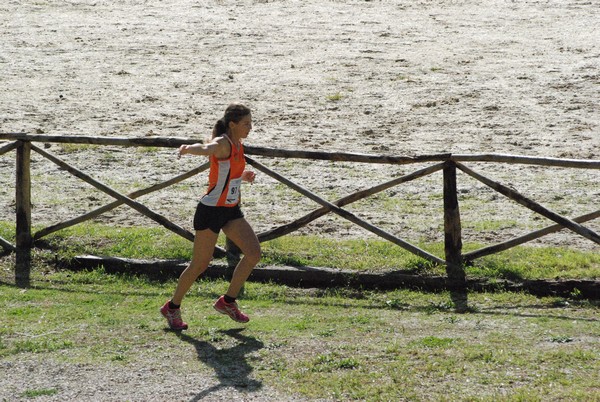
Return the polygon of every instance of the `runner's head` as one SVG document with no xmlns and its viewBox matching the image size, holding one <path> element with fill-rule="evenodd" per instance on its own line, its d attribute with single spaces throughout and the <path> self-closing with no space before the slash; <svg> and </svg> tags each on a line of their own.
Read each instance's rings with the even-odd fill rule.
<svg viewBox="0 0 600 402">
<path fill-rule="evenodd" d="M 238 139 L 245 138 L 248 134 L 252 127 L 251 114 L 251 109 L 241 104 L 236 103 L 228 105 L 222 118 L 218 120 L 213 129 L 212 138 L 218 137 L 224 134 L 231 134 L 233 131 L 238 137 Z"/>
</svg>

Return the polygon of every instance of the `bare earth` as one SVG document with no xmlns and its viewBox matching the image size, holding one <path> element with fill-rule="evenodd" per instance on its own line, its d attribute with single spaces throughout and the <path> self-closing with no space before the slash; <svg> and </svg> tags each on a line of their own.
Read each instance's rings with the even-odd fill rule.
<svg viewBox="0 0 600 402">
<path fill-rule="evenodd" d="M 147 136 L 205 138 L 229 102 L 239 100 L 252 107 L 255 127 L 248 144 L 278 148 L 356 152 L 389 155 L 417 155 L 450 152 L 464 154 L 497 153 L 600 160 L 600 9 L 595 1 L 498 1 L 494 0 L 384 1 L 254 1 L 126 0 L 122 1 L 6 0 L 0 6 L 0 132 L 126 137 Z M 476 163 L 474 168 L 570 218 L 597 210 L 600 198 L 599 171 Z M 197 166 L 199 158 L 174 159 L 175 150 L 105 149 L 91 147 L 75 150 L 54 144 L 47 150 L 124 193 L 150 185 Z M 390 190 L 383 196 L 348 208 L 369 221 L 413 242 L 441 240 L 441 174 Z M 465 240 L 485 243 L 505 239 L 551 224 L 464 175 L 459 175 Z M 262 162 L 330 200 L 423 166 L 370 166 L 259 158 Z M 87 188 L 39 156 L 34 156 L 33 173 L 34 223 L 54 223 L 110 201 L 108 197 Z M 35 381 L 79 377 L 67 383 L 74 400 L 190 400 L 189 393 L 176 394 L 183 384 L 150 388 L 143 373 L 113 385 L 111 393 L 94 388 L 99 376 L 121 378 L 128 373 L 105 371 L 88 375 L 77 368 L 50 366 Z M 305 201 L 261 175 L 254 186 L 244 188 L 245 214 L 259 232 L 316 208 L 314 203 Z M 151 208 L 190 229 L 190 215 L 205 181 L 204 177 L 142 199 Z M 14 153 L 0 156 L 0 220 L 14 220 Z M 252 393 L 226 387 L 201 395 L 206 400 L 294 400 L 265 389 Z M 328 215 L 302 232 L 364 238 L 370 234 Z M 537 242 L 598 251 L 598 246 L 565 230 Z M 124 207 L 101 217 L 100 221 L 118 224 L 153 224 Z M 8 370 L 12 381 L 25 381 L 21 374 L 37 370 L 35 362 L 15 362 Z M 599 220 L 585 224 L 598 232 Z M 155 369 L 167 373 L 168 365 Z"/>
</svg>

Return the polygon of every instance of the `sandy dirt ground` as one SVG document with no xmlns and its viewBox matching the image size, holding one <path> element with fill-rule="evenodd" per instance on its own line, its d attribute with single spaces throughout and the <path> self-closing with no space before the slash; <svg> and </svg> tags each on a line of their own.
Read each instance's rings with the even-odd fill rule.
<svg viewBox="0 0 600 402">
<path fill-rule="evenodd" d="M 403 156 L 451 152 L 463 154 L 495 153 L 600 160 L 600 8 L 595 1 L 570 0 L 508 1 L 485 0 L 309 1 L 75 0 L 5 0 L 0 5 L 0 132 L 119 137 L 166 137 L 205 138 L 228 103 L 238 100 L 253 108 L 254 128 L 247 144 L 277 148 L 355 152 Z M 143 188 L 203 163 L 191 157 L 176 161 L 174 149 L 69 147 L 52 144 L 47 150 L 122 192 Z M 600 176 L 597 170 L 544 168 L 520 165 L 472 164 L 477 169 L 569 218 L 597 210 L 600 198 Z M 438 241 L 443 238 L 440 173 L 348 207 L 365 219 L 411 241 Z M 465 240 L 487 242 L 503 240 L 552 223 L 511 202 L 465 175 L 458 175 Z M 309 189 L 330 200 L 422 167 L 317 163 L 308 160 L 258 159 Z M 92 191 L 39 156 L 33 156 L 33 223 L 54 223 L 110 201 L 108 196 Z M 316 207 L 262 175 L 254 186 L 243 189 L 247 219 L 260 231 L 289 221 Z M 143 199 L 154 210 L 191 229 L 190 216 L 206 181 L 201 177 Z M 0 157 L 0 219 L 14 220 L 14 152 Z M 302 231 L 345 237 L 365 237 L 371 235 L 329 214 Z M 117 382 L 121 395 L 99 394 L 98 400 L 188 400 L 190 396 L 177 390 L 148 389 L 152 394 L 129 394 L 125 385 Z M 564 231 L 537 244 L 565 245 L 586 250 L 599 250 L 594 243 Z M 98 219 L 113 224 L 153 224 L 124 207 Z M 233 386 L 230 400 L 286 400 L 279 395 L 238 393 Z M 598 220 L 586 225 L 600 231 Z"/>
</svg>

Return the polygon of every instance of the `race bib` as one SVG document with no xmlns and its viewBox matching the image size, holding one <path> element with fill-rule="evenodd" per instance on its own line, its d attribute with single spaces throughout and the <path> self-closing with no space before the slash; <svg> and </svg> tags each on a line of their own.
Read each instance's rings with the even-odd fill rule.
<svg viewBox="0 0 600 402">
<path fill-rule="evenodd" d="M 230 180 L 227 197 L 226 198 L 226 203 L 229 204 L 234 204 L 238 202 L 240 197 L 240 190 L 242 181 L 242 177 Z"/>
</svg>

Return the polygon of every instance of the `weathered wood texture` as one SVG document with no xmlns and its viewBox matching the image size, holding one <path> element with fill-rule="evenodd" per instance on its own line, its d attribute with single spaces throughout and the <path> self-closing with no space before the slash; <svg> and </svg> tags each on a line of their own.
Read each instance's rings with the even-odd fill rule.
<svg viewBox="0 0 600 402">
<path fill-rule="evenodd" d="M 600 169 L 600 160 L 588 160 L 568 159 L 544 157 L 523 156 L 503 154 L 478 154 L 470 155 L 452 154 L 451 159 L 457 162 L 489 162 L 511 164 L 522 164 L 552 167 L 577 168 L 590 169 Z"/>
<path fill-rule="evenodd" d="M 30 280 L 31 252 L 32 241 L 31 228 L 31 188 L 30 165 L 31 143 L 27 142 L 20 142 L 17 149 L 16 164 L 16 191 L 15 195 L 16 207 L 16 255 L 15 278 L 18 286 L 27 287 Z"/>
<path fill-rule="evenodd" d="M 245 154 L 271 157 L 296 158 L 307 159 L 369 163 L 404 164 L 453 160 L 457 162 L 490 162 L 514 164 L 530 164 L 542 166 L 548 166 L 593 169 L 600 169 L 600 160 L 585 160 L 498 154 L 477 154 L 469 155 L 445 153 L 428 155 L 412 156 L 392 156 L 337 152 L 328 152 L 297 150 L 289 150 L 249 146 L 245 146 Z M 194 139 L 174 137 L 145 137 L 133 138 L 111 137 L 100 137 L 73 135 L 64 136 L 42 135 L 36 135 L 21 133 L 0 133 L 0 140 L 13 140 L 49 143 L 91 144 L 98 145 L 133 146 L 147 146 L 175 148 L 185 144 L 199 143 L 199 139 Z"/>
<path fill-rule="evenodd" d="M 444 167 L 443 186 L 444 212 L 445 253 L 448 265 L 462 266 L 462 254 L 461 223 L 457 193 L 456 172 L 456 165 L 452 162 L 446 162 Z M 464 272 L 461 272 L 461 280 L 464 280 Z"/>
<path fill-rule="evenodd" d="M 335 287 L 347 287 L 362 290 L 368 289 L 387 290 L 406 288 L 422 291 L 438 292 L 451 289 L 451 285 L 446 277 L 416 275 L 398 269 L 382 272 L 365 272 L 319 267 L 266 266 L 253 271 L 249 279 L 254 282 L 275 283 L 297 287 L 312 288 Z M 582 299 L 600 300 L 600 280 L 526 280 L 520 281 L 476 279 L 466 280 L 466 289 L 470 291 L 484 291 L 493 292 L 499 290 L 525 292 L 540 296 L 571 297 L 576 291 Z M 70 262 L 69 268 L 75 270 L 92 269 L 101 266 L 109 273 L 119 273 L 145 275 L 152 278 L 177 278 L 187 266 L 187 261 L 173 260 L 163 260 L 155 261 L 127 259 L 114 257 L 79 256 Z M 203 273 L 202 277 L 218 279 L 229 278 L 229 266 L 213 262 L 209 268 Z"/>
<path fill-rule="evenodd" d="M 262 242 L 290 233 L 324 215 L 332 212 L 377 235 L 431 262 L 446 265 L 448 277 L 444 285 L 453 291 L 453 299 L 458 310 L 466 307 L 466 277 L 463 266 L 464 262 L 502 251 L 565 228 L 599 244 L 600 235 L 580 224 L 600 217 L 600 210 L 571 219 L 562 216 L 525 197 L 519 193 L 466 167 L 460 162 L 490 162 L 512 164 L 528 164 L 552 167 L 592 169 L 600 169 L 600 160 L 588 160 L 545 158 L 526 156 L 494 154 L 466 155 L 446 153 L 416 156 L 393 156 L 338 152 L 326 152 L 277 149 L 245 146 L 246 154 L 258 156 L 367 163 L 391 164 L 438 163 L 386 182 L 351 194 L 332 202 L 326 200 L 275 172 L 248 156 L 247 161 L 252 166 L 322 206 L 290 223 L 258 235 Z M 17 251 L 17 275 L 21 275 L 21 283 L 28 283 L 32 242 L 49 234 L 92 218 L 119 206 L 125 204 L 186 239 L 193 241 L 194 235 L 133 199 L 184 180 L 207 169 L 208 163 L 164 182 L 124 195 L 94 179 L 51 154 L 31 144 L 31 142 L 85 144 L 118 146 L 161 147 L 174 148 L 199 141 L 195 139 L 181 138 L 109 138 L 105 137 L 30 135 L 23 133 L 0 133 L 0 141 L 14 141 L 0 146 L 0 156 L 17 148 L 16 219 L 16 246 L 0 237 L 0 248 Z M 440 258 L 405 241 L 363 220 L 342 207 L 397 185 L 443 170 L 445 259 Z M 460 216 L 457 193 L 456 168 L 494 189 L 508 198 L 558 223 L 502 243 L 486 247 L 463 255 Z M 80 216 L 40 230 L 32 236 L 31 229 L 31 199 L 30 154 L 32 149 L 75 176 L 117 200 Z M 239 257 L 239 250 L 229 241 L 226 250 L 216 247 L 215 256 L 228 256 L 233 264 Z"/>
<path fill-rule="evenodd" d="M 468 307 L 467 302 L 466 273 L 463 265 L 462 254 L 462 239 L 461 234 L 462 230 L 457 192 L 456 171 L 456 164 L 452 161 L 446 161 L 443 172 L 443 193 L 444 215 L 444 228 L 446 267 L 446 271 L 450 287 L 450 294 L 456 309 L 462 312 L 467 311 Z"/>
<path fill-rule="evenodd" d="M 15 141 L 4 145 L 0 147 L 0 155 L 2 155 L 15 149 L 19 146 L 19 142 L 17 141 Z"/>
<path fill-rule="evenodd" d="M 75 168 L 51 154 L 37 147 L 32 145 L 32 149 L 70 173 L 101 191 L 126 204 L 132 208 L 163 226 L 173 232 L 190 241 L 194 241 L 194 234 L 188 231 L 142 204 L 124 195 Z M 224 255 L 225 251 L 218 247 L 215 251 L 218 256 Z"/>
<path fill-rule="evenodd" d="M 437 161 L 445 161 L 451 157 L 450 153 L 441 154 L 414 156 L 397 156 L 375 155 L 355 153 L 294 150 L 290 150 L 245 146 L 245 154 L 270 157 L 291 158 L 318 160 L 324 160 L 342 162 L 374 163 L 385 164 L 408 164 Z"/>
<path fill-rule="evenodd" d="M 183 228 L 171 222 L 166 218 L 150 209 L 142 204 L 124 195 L 104 184 L 94 179 L 85 173 L 77 169 L 49 153 L 35 146 L 32 146 L 33 150 L 48 159 L 73 175 L 101 191 L 122 202 L 144 215 L 162 225 L 166 228 L 187 239 L 193 241 L 194 235 Z"/>
<path fill-rule="evenodd" d="M 146 147 L 150 146 L 159 147 L 169 147 L 171 148 L 178 147 L 184 144 L 191 144 L 200 142 L 196 139 L 169 137 L 144 137 L 134 138 L 112 137 L 102 137 L 71 135 L 36 135 L 21 133 L 0 133 L 0 140 L 15 140 L 32 142 L 51 143 L 85 144 L 90 145 L 100 145 L 107 146 L 111 145 L 118 146 L 141 146 Z"/>
<path fill-rule="evenodd" d="M 7 251 L 15 251 L 16 249 L 16 248 L 13 244 L 1 237 L 0 238 L 0 247 Z"/>
</svg>

